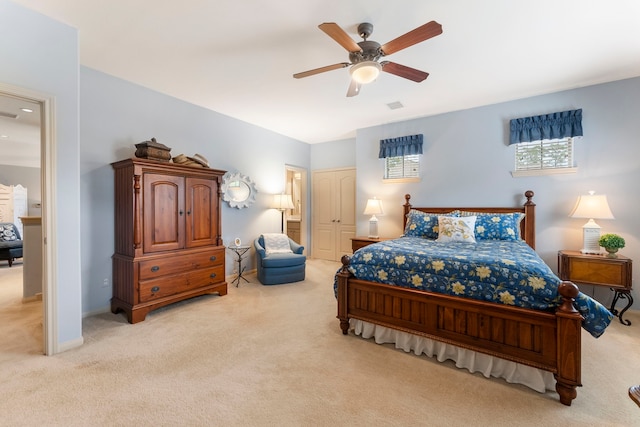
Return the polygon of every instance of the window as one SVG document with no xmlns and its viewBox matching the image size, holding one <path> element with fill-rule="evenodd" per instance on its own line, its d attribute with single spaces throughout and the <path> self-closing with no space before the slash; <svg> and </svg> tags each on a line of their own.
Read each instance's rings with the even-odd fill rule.
<svg viewBox="0 0 640 427">
<path fill-rule="evenodd" d="M 515 153 L 515 171 L 521 171 L 543 170 L 556 169 L 569 169 L 573 168 L 573 138 L 569 137 L 560 139 L 524 142 L 517 143 Z"/>
<path fill-rule="evenodd" d="M 384 179 L 418 178 L 419 178 L 420 164 L 420 154 L 408 154 L 410 155 L 387 157 L 385 159 L 385 168 Z"/>
</svg>

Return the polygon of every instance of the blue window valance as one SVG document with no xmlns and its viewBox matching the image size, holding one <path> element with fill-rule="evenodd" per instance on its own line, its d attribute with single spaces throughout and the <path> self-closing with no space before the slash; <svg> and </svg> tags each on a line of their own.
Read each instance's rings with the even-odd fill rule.
<svg viewBox="0 0 640 427">
<path fill-rule="evenodd" d="M 379 158 L 395 157 L 400 156 L 416 154 L 422 154 L 423 138 L 423 134 L 418 134 L 416 135 L 404 136 L 400 137 L 380 140 Z"/>
<path fill-rule="evenodd" d="M 510 145 L 525 142 L 553 139 L 558 139 L 579 136 L 583 136 L 582 121 L 582 109 L 577 109 L 544 115 L 513 119 L 510 122 Z"/>
</svg>

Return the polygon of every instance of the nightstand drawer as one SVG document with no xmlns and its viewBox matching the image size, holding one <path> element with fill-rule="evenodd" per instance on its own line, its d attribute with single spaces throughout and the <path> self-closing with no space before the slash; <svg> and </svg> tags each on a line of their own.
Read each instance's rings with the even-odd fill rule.
<svg viewBox="0 0 640 427">
<path fill-rule="evenodd" d="M 558 263 L 559 277 L 563 280 L 567 280 L 581 284 L 594 285 L 627 290 L 631 290 L 632 286 L 632 261 L 628 258 L 621 255 L 614 258 L 603 255 L 583 254 L 577 251 L 570 251 L 564 250 L 558 252 Z"/>
<path fill-rule="evenodd" d="M 588 260 L 575 258 L 569 260 L 569 267 L 571 274 L 571 280 L 582 283 L 608 285 L 622 285 L 625 281 L 625 268 L 624 264 L 613 264 L 592 259 Z"/>
</svg>

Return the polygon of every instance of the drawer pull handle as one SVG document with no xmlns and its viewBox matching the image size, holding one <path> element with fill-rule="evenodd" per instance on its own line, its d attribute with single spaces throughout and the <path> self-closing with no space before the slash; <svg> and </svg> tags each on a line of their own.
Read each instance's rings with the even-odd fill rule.
<svg viewBox="0 0 640 427">
<path fill-rule="evenodd" d="M 214 261 L 218 258 L 215 256 L 211 256 L 210 259 L 210 261 Z"/>
<path fill-rule="evenodd" d="M 152 266 L 151 269 L 152 272 L 156 272 L 159 271 L 160 267 L 158 266 Z"/>
<path fill-rule="evenodd" d="M 151 288 L 152 293 L 155 293 L 159 291 L 160 289 L 160 287 L 159 286 L 155 286 Z"/>
<path fill-rule="evenodd" d="M 211 275 L 210 273 L 210 278 L 212 278 L 212 279 L 216 277 L 216 273 L 212 273 Z"/>
</svg>

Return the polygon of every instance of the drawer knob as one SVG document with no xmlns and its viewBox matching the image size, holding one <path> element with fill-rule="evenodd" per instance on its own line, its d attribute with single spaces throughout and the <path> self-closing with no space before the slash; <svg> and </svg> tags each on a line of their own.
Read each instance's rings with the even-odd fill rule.
<svg viewBox="0 0 640 427">
<path fill-rule="evenodd" d="M 210 275 L 210 279 L 211 277 L 212 279 L 216 277 L 216 273 L 211 273 Z"/>
<path fill-rule="evenodd" d="M 155 286 L 151 288 L 152 293 L 155 293 L 159 291 L 160 289 L 160 287 L 159 286 Z"/>
<path fill-rule="evenodd" d="M 159 271 L 160 267 L 158 266 L 152 266 L 151 269 L 152 272 L 156 272 Z"/>
<path fill-rule="evenodd" d="M 210 261 L 215 261 L 217 258 L 215 255 L 210 257 Z"/>
</svg>

